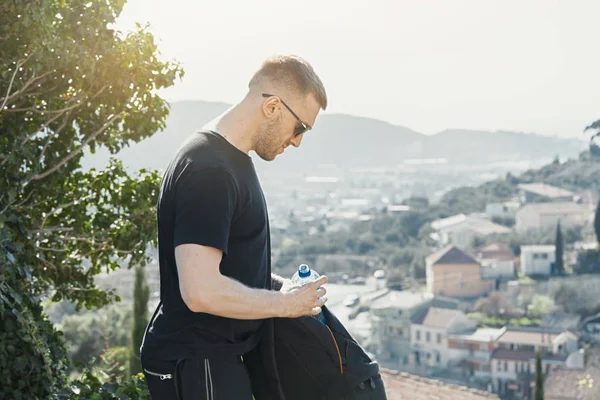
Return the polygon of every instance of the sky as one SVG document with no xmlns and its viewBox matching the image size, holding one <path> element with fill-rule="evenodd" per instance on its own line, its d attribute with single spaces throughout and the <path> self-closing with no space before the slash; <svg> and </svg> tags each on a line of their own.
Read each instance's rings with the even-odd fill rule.
<svg viewBox="0 0 600 400">
<path fill-rule="evenodd" d="M 294 53 L 308 60 L 324 82 L 329 98 L 327 113 L 342 113 L 379 119 L 427 134 L 434 134 L 446 129 L 508 130 L 586 139 L 582 129 L 600 117 L 600 0 L 313 0 L 293 1 L 237 0 L 128 0 L 116 28 L 125 31 L 132 29 L 136 22 L 146 24 L 155 36 L 163 59 L 181 62 L 186 76 L 161 94 L 170 101 L 187 100 L 220 101 L 233 104 L 245 95 L 249 78 L 265 59 L 273 54 Z"/>
</svg>

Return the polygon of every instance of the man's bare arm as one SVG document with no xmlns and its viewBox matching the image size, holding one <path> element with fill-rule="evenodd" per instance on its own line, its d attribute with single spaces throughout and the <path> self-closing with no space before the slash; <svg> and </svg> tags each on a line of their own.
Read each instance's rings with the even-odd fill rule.
<svg viewBox="0 0 600 400">
<path fill-rule="evenodd" d="M 320 307 L 328 300 L 324 297 L 326 290 L 322 286 L 328 281 L 325 276 L 312 283 L 283 292 L 250 288 L 235 280 L 221 274 L 219 267 L 222 257 L 222 252 L 215 248 L 193 244 L 184 244 L 176 247 L 175 252 L 181 294 L 184 301 L 190 310 L 194 312 L 201 312 L 236 319 L 261 319 L 275 317 L 296 317 L 304 315 L 315 315 L 322 311 Z"/>
</svg>

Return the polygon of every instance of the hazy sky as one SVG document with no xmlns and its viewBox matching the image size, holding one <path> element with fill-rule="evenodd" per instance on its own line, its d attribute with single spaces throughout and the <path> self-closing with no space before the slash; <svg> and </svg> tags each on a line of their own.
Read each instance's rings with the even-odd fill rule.
<svg viewBox="0 0 600 400">
<path fill-rule="evenodd" d="M 185 78 L 163 94 L 170 100 L 196 99 L 234 103 L 244 96 L 248 80 L 265 57 L 277 53 L 295 53 L 309 60 L 326 85 L 330 102 L 328 112 L 344 113 L 377 118 L 429 134 L 448 128 L 501 129 L 583 137 L 582 128 L 600 117 L 600 0 L 367 0 L 305 0 L 299 1 L 229 0 L 128 0 L 117 27 L 127 30 L 136 22 L 150 23 L 164 58 L 180 61 L 187 72 Z"/>
</svg>

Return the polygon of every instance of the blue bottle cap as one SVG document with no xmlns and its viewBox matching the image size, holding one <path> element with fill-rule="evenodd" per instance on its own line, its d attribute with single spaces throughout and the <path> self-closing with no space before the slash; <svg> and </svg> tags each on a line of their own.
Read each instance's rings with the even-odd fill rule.
<svg viewBox="0 0 600 400">
<path fill-rule="evenodd" d="M 301 264 L 298 269 L 298 276 L 301 278 L 306 278 L 310 276 L 311 275 L 311 271 L 307 264 Z"/>
</svg>

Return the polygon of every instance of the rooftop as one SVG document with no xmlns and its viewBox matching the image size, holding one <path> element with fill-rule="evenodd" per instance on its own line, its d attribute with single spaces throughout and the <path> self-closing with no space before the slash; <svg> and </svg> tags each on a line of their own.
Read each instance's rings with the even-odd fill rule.
<svg viewBox="0 0 600 400">
<path fill-rule="evenodd" d="M 479 248 L 475 250 L 475 254 L 479 259 L 486 260 L 509 261 L 514 259 L 514 255 L 512 250 L 504 243 L 492 243 L 485 246 Z"/>
<path fill-rule="evenodd" d="M 499 399 L 496 395 L 486 392 L 452 384 L 447 384 L 439 381 L 390 370 L 382 369 L 381 374 L 385 384 L 388 400 L 490 400 Z"/>
<path fill-rule="evenodd" d="M 432 229 L 437 230 L 444 229 L 461 223 L 467 220 L 467 216 L 463 214 L 459 214 L 453 216 L 433 221 L 431 224 Z"/>
<path fill-rule="evenodd" d="M 504 332 L 504 328 L 481 328 L 471 333 L 465 334 L 459 334 L 449 335 L 449 338 L 458 339 L 467 341 L 486 342 L 493 342 L 497 340 L 500 335 Z"/>
<path fill-rule="evenodd" d="M 531 361 L 535 360 L 536 356 L 536 351 L 513 350 L 501 348 L 495 349 L 492 355 L 492 359 L 500 360 L 517 361 Z M 546 353 L 542 355 L 542 360 L 546 362 L 553 362 L 564 363 L 568 357 L 566 355 L 558 354 Z"/>
<path fill-rule="evenodd" d="M 542 346 L 550 346 L 555 338 L 559 336 L 560 332 L 554 331 L 550 332 L 539 329 L 534 330 L 532 329 L 527 330 L 523 329 L 508 328 L 498 339 L 498 343 L 505 343 L 509 344 L 512 343 L 521 345 Z"/>
<path fill-rule="evenodd" d="M 541 214 L 548 214 L 552 215 L 561 214 L 575 214 L 589 211 L 588 207 L 584 205 L 579 204 L 572 202 L 548 202 L 544 203 L 528 203 L 523 206 L 517 213 L 521 213 L 526 210 L 529 212 L 535 212 Z"/>
<path fill-rule="evenodd" d="M 521 252 L 527 251 L 544 252 L 554 252 L 555 250 L 555 245 L 524 245 L 519 248 L 521 248 Z"/>
<path fill-rule="evenodd" d="M 555 198 L 576 196 L 574 195 L 576 194 L 567 190 L 546 184 L 542 183 L 532 183 L 530 184 L 522 184 L 518 185 L 519 189 L 529 192 L 534 193 L 538 195 L 543 196 L 550 198 Z"/>
<path fill-rule="evenodd" d="M 434 265 L 445 264 L 480 264 L 474 258 L 454 245 L 450 245 L 434 253 L 427 257 L 427 261 Z"/>
<path fill-rule="evenodd" d="M 429 307 L 416 315 L 413 319 L 413 323 L 429 327 L 438 328 L 449 328 L 454 320 L 456 318 L 465 316 L 463 312 L 459 310 L 438 308 L 434 307 Z"/>
<path fill-rule="evenodd" d="M 370 309 L 383 309 L 388 308 L 409 309 L 431 300 L 433 297 L 431 294 L 420 292 L 390 290 L 388 293 L 373 300 L 370 305 Z"/>
</svg>

